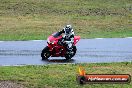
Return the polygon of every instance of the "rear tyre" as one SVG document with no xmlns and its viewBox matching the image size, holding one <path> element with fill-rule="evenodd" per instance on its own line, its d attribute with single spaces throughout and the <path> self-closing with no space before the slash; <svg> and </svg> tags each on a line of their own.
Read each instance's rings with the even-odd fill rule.
<svg viewBox="0 0 132 88">
<path fill-rule="evenodd" d="M 47 45 L 42 51 L 41 54 L 42 60 L 48 60 L 48 59 L 51 55 L 48 47 Z"/>
<path fill-rule="evenodd" d="M 76 53 L 77 49 L 76 46 L 73 46 L 73 52 L 74 52 L 72 56 L 73 57 Z"/>
<path fill-rule="evenodd" d="M 66 53 L 65 56 L 66 60 L 70 60 L 76 53 L 77 49 L 76 50 L 76 46 L 73 46 L 72 48 L 72 52 Z"/>
</svg>

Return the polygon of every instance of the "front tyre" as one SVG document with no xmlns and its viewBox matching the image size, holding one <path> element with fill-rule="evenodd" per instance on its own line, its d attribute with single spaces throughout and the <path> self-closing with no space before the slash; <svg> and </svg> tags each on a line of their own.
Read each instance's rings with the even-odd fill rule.
<svg viewBox="0 0 132 88">
<path fill-rule="evenodd" d="M 66 60 L 70 60 L 76 53 L 77 50 L 75 45 L 74 47 L 73 45 L 72 49 L 73 50 L 65 54 L 65 56 Z"/>
<path fill-rule="evenodd" d="M 51 55 L 49 49 L 49 47 L 47 46 L 42 50 L 41 54 L 42 60 L 47 60 Z"/>
</svg>

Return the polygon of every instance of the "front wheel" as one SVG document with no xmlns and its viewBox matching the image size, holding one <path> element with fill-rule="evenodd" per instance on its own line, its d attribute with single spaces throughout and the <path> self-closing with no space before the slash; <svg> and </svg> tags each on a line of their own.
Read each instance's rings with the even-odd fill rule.
<svg viewBox="0 0 132 88">
<path fill-rule="evenodd" d="M 73 45 L 72 49 L 73 50 L 65 54 L 65 56 L 66 60 L 70 60 L 76 53 L 77 50 L 75 45 L 74 47 Z"/>
<path fill-rule="evenodd" d="M 42 60 L 47 60 L 51 55 L 49 49 L 49 47 L 47 46 L 42 50 L 41 54 Z"/>
</svg>

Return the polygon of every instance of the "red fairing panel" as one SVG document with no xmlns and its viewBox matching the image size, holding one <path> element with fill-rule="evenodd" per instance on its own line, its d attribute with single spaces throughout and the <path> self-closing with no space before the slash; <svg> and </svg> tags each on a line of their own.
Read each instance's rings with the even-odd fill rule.
<svg viewBox="0 0 132 88">
<path fill-rule="evenodd" d="M 80 40 L 80 36 L 74 36 L 74 45 L 76 45 L 76 43 Z"/>
</svg>

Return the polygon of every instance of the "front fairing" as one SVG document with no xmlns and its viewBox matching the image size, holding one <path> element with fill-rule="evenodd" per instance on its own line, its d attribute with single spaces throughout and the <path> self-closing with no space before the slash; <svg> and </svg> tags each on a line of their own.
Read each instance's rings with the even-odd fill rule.
<svg viewBox="0 0 132 88">
<path fill-rule="evenodd" d="M 62 38 L 62 36 L 55 37 L 52 35 L 50 36 L 49 36 L 47 40 L 48 46 L 50 49 L 51 49 L 56 46 L 58 46 L 58 40 Z"/>
</svg>

